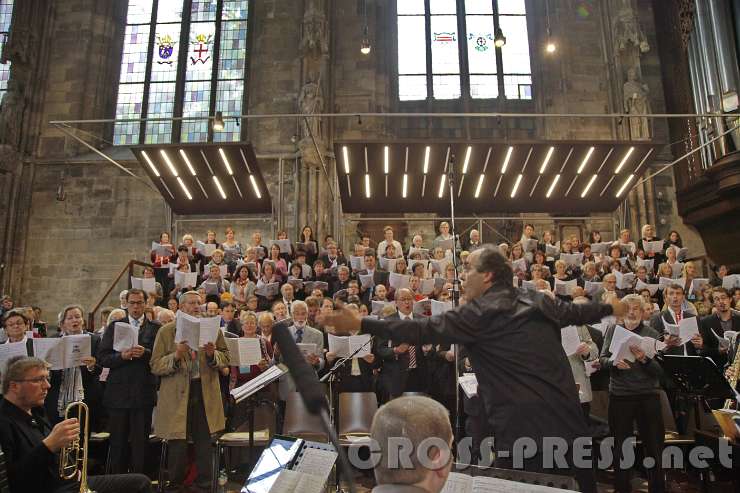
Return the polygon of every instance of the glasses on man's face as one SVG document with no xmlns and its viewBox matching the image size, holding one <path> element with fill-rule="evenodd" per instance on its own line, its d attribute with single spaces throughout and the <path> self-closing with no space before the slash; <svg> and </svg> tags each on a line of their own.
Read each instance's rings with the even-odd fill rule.
<svg viewBox="0 0 740 493">
<path fill-rule="evenodd" d="M 50 383 L 50 376 L 46 375 L 48 376 L 41 376 L 28 379 L 23 379 L 15 380 L 13 381 L 20 382 L 26 382 L 36 384 L 41 384 L 45 382 Z"/>
<path fill-rule="evenodd" d="M 127 305 L 143 305 L 145 302 L 142 300 L 138 300 L 140 301 L 129 301 L 128 300 Z"/>
</svg>

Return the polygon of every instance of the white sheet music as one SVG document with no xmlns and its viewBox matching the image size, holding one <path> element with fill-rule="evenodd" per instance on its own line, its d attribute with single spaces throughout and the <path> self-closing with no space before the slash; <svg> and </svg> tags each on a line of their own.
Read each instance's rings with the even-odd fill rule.
<svg viewBox="0 0 740 493">
<path fill-rule="evenodd" d="M 423 295 L 427 295 L 431 294 L 434 290 L 435 286 L 435 279 L 433 278 L 429 278 L 427 279 L 422 279 L 420 285 L 420 290 Z"/>
<path fill-rule="evenodd" d="M 114 351 L 123 352 L 130 349 L 138 343 L 138 330 L 128 323 L 120 322 L 116 322 L 114 326 L 113 347 Z"/>
<path fill-rule="evenodd" d="M 410 276 L 406 275 L 398 274 L 394 272 L 390 272 L 389 279 L 389 286 L 397 290 L 401 289 L 408 288 L 409 284 Z"/>
<path fill-rule="evenodd" d="M 26 342 L 22 341 L 20 342 L 0 344 L 0 377 L 5 374 L 7 362 L 10 358 L 17 356 L 28 356 L 28 350 L 27 352 Z"/>
<path fill-rule="evenodd" d="M 336 460 L 339 455 L 333 451 L 311 448 L 306 448 L 295 470 L 301 472 L 313 475 L 326 480 L 329 476 Z"/>
<path fill-rule="evenodd" d="M 129 279 L 131 280 L 132 289 L 138 289 L 142 290 L 147 293 L 155 292 L 155 278 L 138 278 L 133 276 Z"/>
<path fill-rule="evenodd" d="M 458 378 L 459 384 L 467 397 L 469 398 L 473 397 L 477 395 L 478 382 L 475 373 L 465 373 Z"/>
<path fill-rule="evenodd" d="M 182 311 L 178 311 L 176 317 L 176 328 L 175 341 L 176 343 L 187 342 L 191 349 L 198 342 L 200 341 L 200 323 L 198 318 L 187 314 Z"/>
<path fill-rule="evenodd" d="M 282 469 L 275 481 L 269 489 L 269 493 L 292 493 L 298 491 L 308 493 L 322 493 L 326 480 L 309 473 L 295 471 L 287 469 Z"/>
<path fill-rule="evenodd" d="M 350 256 L 350 265 L 352 270 L 358 271 L 363 270 L 365 269 L 364 258 L 360 256 Z"/>
<path fill-rule="evenodd" d="M 256 365 L 261 361 L 262 357 L 260 342 L 258 338 L 227 338 L 225 341 L 229 352 L 230 366 L 247 366 Z"/>
<path fill-rule="evenodd" d="M 452 309 L 452 302 L 442 302 L 435 300 L 431 300 L 431 315 L 438 315 L 443 313 Z"/>
<path fill-rule="evenodd" d="M 83 365 L 82 358 L 91 357 L 91 338 L 89 334 L 80 334 L 78 335 L 69 335 L 62 337 L 64 349 L 64 361 L 63 359 L 64 368 L 71 368 Z"/>
<path fill-rule="evenodd" d="M 360 348 L 362 348 L 355 356 L 355 358 L 360 358 L 366 356 L 371 353 L 372 345 L 369 343 L 371 335 L 367 334 L 363 334 L 351 336 L 336 336 L 332 334 L 328 334 L 329 351 L 335 353 L 336 356 L 340 358 L 348 357 Z"/>
<path fill-rule="evenodd" d="M 375 286 L 374 279 L 374 275 L 370 274 L 359 274 L 359 278 L 361 285 L 361 287 L 367 289 Z"/>
<path fill-rule="evenodd" d="M 555 282 L 554 286 L 555 288 L 554 293 L 562 296 L 571 295 L 573 290 L 577 287 L 577 280 L 573 279 L 574 280 L 563 281 L 555 278 Z"/>
<path fill-rule="evenodd" d="M 616 326 L 613 333 L 609 350 L 611 354 L 610 360 L 613 361 L 625 360 L 630 361 L 634 361 L 634 356 L 628 346 L 640 344 L 641 337 L 628 330 L 621 326 Z"/>
<path fill-rule="evenodd" d="M 33 350 L 34 356 L 47 362 L 51 366 L 51 370 L 59 370 L 64 369 L 63 358 L 64 358 L 61 338 L 35 338 L 33 341 Z"/>
<path fill-rule="evenodd" d="M 570 356 L 575 354 L 581 342 L 578 334 L 578 330 L 576 326 L 571 325 L 561 329 L 561 343 L 565 351 L 566 355 Z"/>
<path fill-rule="evenodd" d="M 317 348 L 317 344 L 313 343 L 298 343 L 296 344 L 301 352 L 305 355 L 309 354 L 313 354 L 318 356 Z"/>
<path fill-rule="evenodd" d="M 659 284 L 648 284 L 639 279 L 638 278 L 635 287 L 635 292 L 638 293 L 645 289 L 649 290 L 651 297 L 655 295 L 659 287 Z"/>
<path fill-rule="evenodd" d="M 551 493 L 567 491 L 562 489 L 530 484 L 483 476 L 472 477 L 464 474 L 451 472 L 445 485 L 440 493 Z"/>
<path fill-rule="evenodd" d="M 181 288 L 190 287 L 195 287 L 197 284 L 197 272 L 187 272 L 175 271 L 174 274 L 175 284 Z"/>
<path fill-rule="evenodd" d="M 255 290 L 255 294 L 257 295 L 266 297 L 275 296 L 279 293 L 279 282 L 275 282 L 271 283 L 263 284 L 259 284 Z"/>
<path fill-rule="evenodd" d="M 599 282 L 585 281 L 584 285 L 584 289 L 587 294 L 591 295 L 595 295 L 598 290 L 602 288 L 602 282 Z"/>
<path fill-rule="evenodd" d="M 217 316 L 215 317 L 203 318 L 199 319 L 199 340 L 198 347 L 202 347 L 209 343 L 215 343 L 220 329 L 220 324 L 221 318 Z"/>
</svg>

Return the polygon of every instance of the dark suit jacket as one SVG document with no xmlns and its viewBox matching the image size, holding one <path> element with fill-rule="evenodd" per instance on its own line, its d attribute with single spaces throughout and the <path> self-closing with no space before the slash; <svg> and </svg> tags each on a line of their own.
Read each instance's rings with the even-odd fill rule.
<svg viewBox="0 0 740 493">
<path fill-rule="evenodd" d="M 102 368 L 98 360 L 94 368 L 91 372 L 84 366 L 80 367 L 83 386 L 85 395 L 84 402 L 88 405 L 91 416 L 91 430 L 97 431 L 95 424 L 99 424 L 103 413 L 102 404 L 102 387 L 100 383 L 99 378 Z M 62 420 L 57 409 L 59 394 L 63 378 L 64 370 L 50 370 L 51 386 L 47 394 L 44 405 L 46 416 L 50 423 L 54 425 Z M 101 340 L 99 335 L 91 333 L 91 353 L 94 357 L 97 353 Z"/>
<path fill-rule="evenodd" d="M 391 398 L 399 396 L 405 391 L 408 376 L 409 356 L 409 351 L 396 355 L 393 349 L 401 344 L 403 340 L 396 340 L 384 336 L 375 338 L 374 347 L 374 352 L 381 365 L 380 372 L 379 385 L 384 393 Z M 417 367 L 424 375 L 428 371 L 427 364 L 428 357 L 424 355 L 421 344 L 416 344 L 416 359 Z M 397 312 L 383 319 L 400 321 L 399 312 Z M 421 317 L 414 315 L 414 319 L 420 319 Z"/>
<path fill-rule="evenodd" d="M 51 427 L 44 415 L 43 408 L 34 408 L 30 416 L 18 407 L 3 398 L 0 402 L 0 442 L 5 456 L 10 487 L 12 492 L 32 492 L 36 493 L 51 492 L 63 486 L 73 487 L 75 482 L 60 479 L 58 473 L 58 454 L 53 454 L 41 441 L 51 432 Z"/>
<path fill-rule="evenodd" d="M 387 289 L 389 288 L 389 272 L 380 270 L 377 266 L 373 273 L 373 278 L 375 286 L 380 284 L 384 284 Z M 362 285 L 360 281 L 360 275 L 367 275 L 368 271 L 365 269 L 357 272 L 357 280 L 360 287 L 361 295 L 361 299 L 363 303 L 369 306 L 370 304 L 371 294 L 372 290 L 368 289 L 362 292 Z"/>
<path fill-rule="evenodd" d="M 145 347 L 145 353 L 141 358 L 130 360 L 123 360 L 120 353 L 113 349 L 113 339 L 115 327 L 114 321 L 106 329 L 98 353 L 98 360 L 101 365 L 110 369 L 106 384 L 103 403 L 107 407 L 117 409 L 141 408 L 152 407 L 156 404 L 157 396 L 157 380 L 150 370 L 149 363 L 156 335 L 160 327 L 159 323 L 146 320 L 139 330 L 138 345 Z M 129 317 L 120 321 L 129 323 Z"/>
<path fill-rule="evenodd" d="M 722 337 L 724 333 L 721 322 L 717 314 L 712 314 L 701 319 L 699 323 L 700 330 L 703 340 L 703 348 L 698 352 L 703 356 L 711 358 L 719 368 L 723 368 L 728 362 L 728 353 L 720 353 L 719 348 L 719 343 L 717 336 Z M 734 314 L 731 315 L 732 331 L 740 331 L 740 315 Z"/>
<path fill-rule="evenodd" d="M 236 318 L 233 318 L 224 328 L 226 331 L 237 335 L 241 337 L 243 334 L 243 332 L 240 321 Z"/>
<path fill-rule="evenodd" d="M 326 270 L 332 268 L 332 263 L 329 259 L 328 254 L 318 257 L 320 258 L 318 259 L 322 261 Z M 341 265 L 348 265 L 346 258 L 340 255 L 339 254 L 337 258 L 336 257 L 337 267 Z"/>
</svg>

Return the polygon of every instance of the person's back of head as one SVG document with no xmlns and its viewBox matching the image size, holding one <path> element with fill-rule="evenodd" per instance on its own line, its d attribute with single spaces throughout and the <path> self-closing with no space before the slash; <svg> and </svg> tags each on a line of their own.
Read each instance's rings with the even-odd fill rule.
<svg viewBox="0 0 740 493">
<path fill-rule="evenodd" d="M 371 438 L 379 445 L 380 457 L 374 471 L 377 484 L 413 485 L 430 492 L 439 492 L 444 486 L 450 471 L 451 461 L 452 430 L 446 408 L 433 399 L 421 396 L 409 396 L 394 399 L 382 406 L 374 416 L 371 429 Z"/>
</svg>

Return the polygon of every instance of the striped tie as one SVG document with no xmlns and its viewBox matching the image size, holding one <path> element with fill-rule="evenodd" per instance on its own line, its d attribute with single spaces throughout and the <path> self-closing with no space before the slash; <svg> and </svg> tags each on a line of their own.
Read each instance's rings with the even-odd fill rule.
<svg viewBox="0 0 740 493">
<path fill-rule="evenodd" d="M 413 345 L 409 347 L 409 362 L 408 369 L 414 369 L 417 367 L 416 362 L 416 356 L 415 345 L 414 347 Z"/>
</svg>

